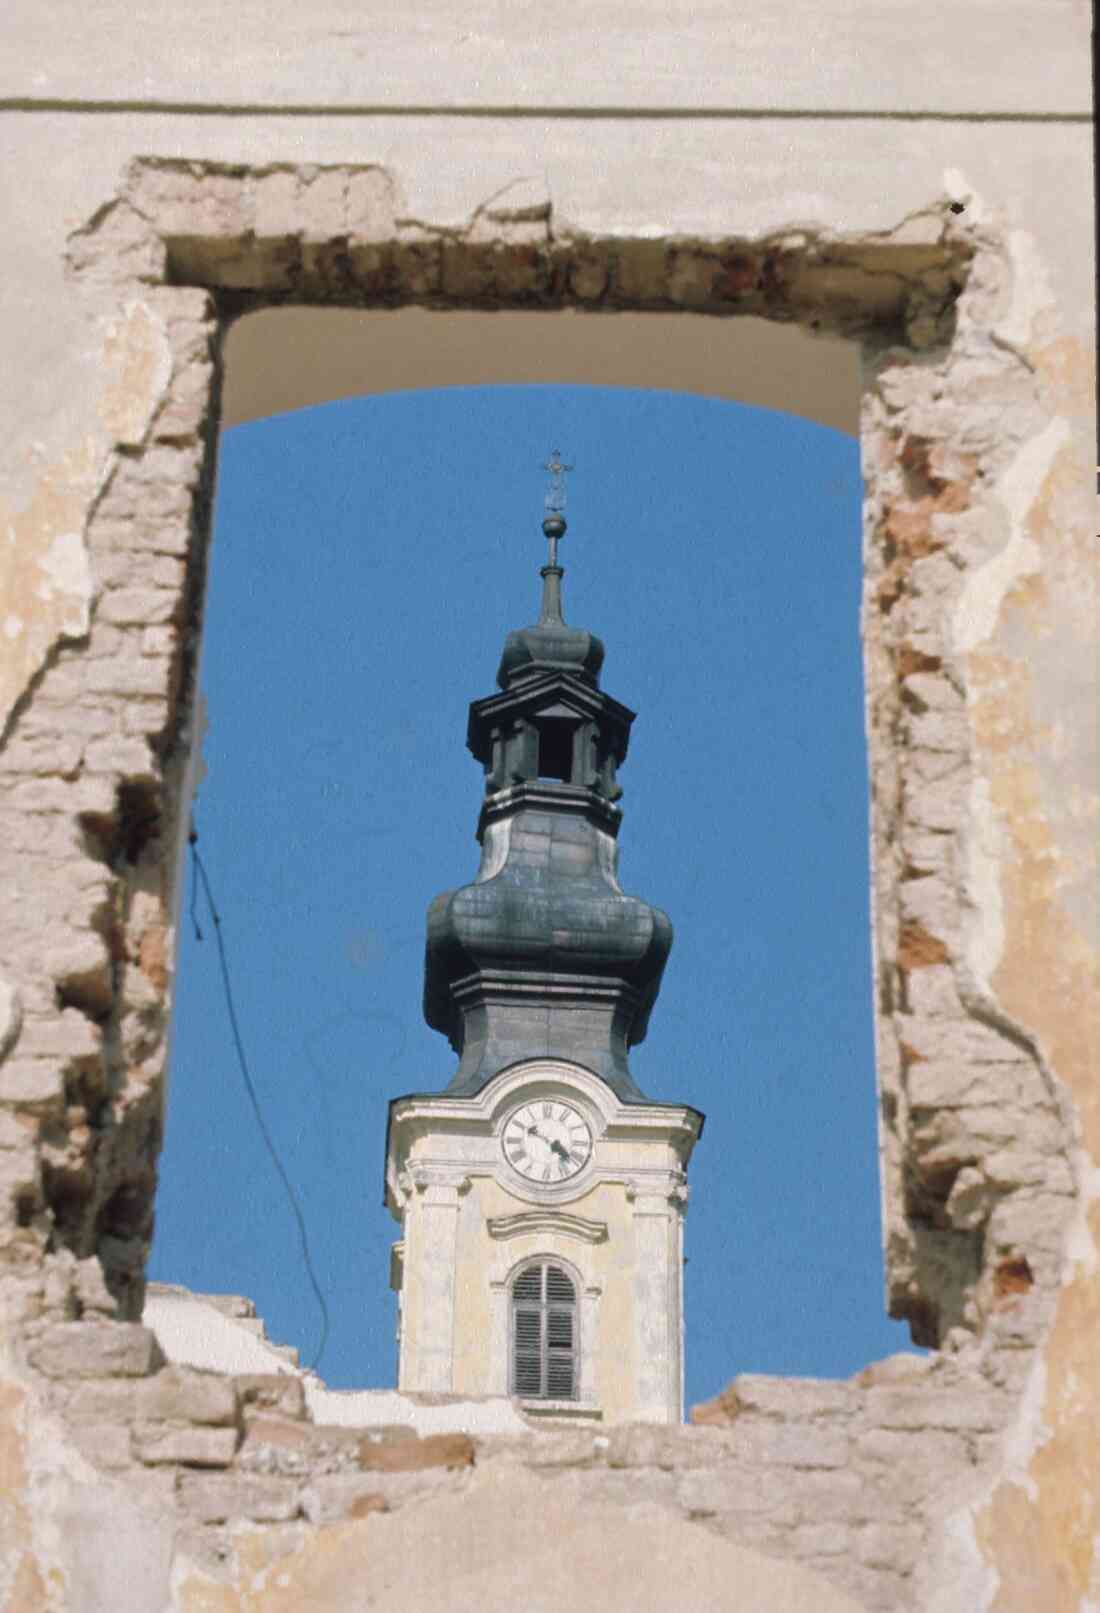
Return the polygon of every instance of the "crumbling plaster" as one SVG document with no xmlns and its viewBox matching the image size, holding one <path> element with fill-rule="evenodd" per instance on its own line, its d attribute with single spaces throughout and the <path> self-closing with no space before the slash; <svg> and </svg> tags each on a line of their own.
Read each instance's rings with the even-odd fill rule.
<svg viewBox="0 0 1100 1613">
<path fill-rule="evenodd" d="M 639 183 L 638 126 L 623 108 L 595 125 L 537 68 L 547 120 L 407 113 L 379 93 L 370 118 L 336 96 L 315 121 L 255 104 L 246 116 L 195 115 L 183 52 L 184 88 L 155 97 L 115 65 L 87 108 L 62 106 L 67 90 L 53 68 L 21 103 L 7 172 L 18 327 L 7 325 L 26 384 L 5 399 L 8 544 L 0 659 L 4 712 L 0 990 L 0 1156 L 5 1334 L 6 1591 L 13 1607 L 80 1606 L 81 1574 L 97 1573 L 71 1547 L 125 1513 L 151 1607 L 173 1606 L 242 1607 L 273 1552 L 289 1578 L 313 1572 L 310 1519 L 243 1539 L 236 1578 L 214 1590 L 173 1520 L 189 1485 L 187 1443 L 139 1432 L 119 1455 L 145 1465 L 140 1505 L 124 1475 L 100 1490 L 73 1441 L 87 1393 L 43 1411 L 43 1342 L 96 1317 L 138 1317 L 160 1134 L 178 856 L 193 748 L 194 690 L 224 335 L 235 317 L 275 306 L 566 309 L 780 320 L 862 347 L 866 576 L 864 600 L 884 1222 L 890 1304 L 934 1344 L 983 1430 L 979 1448 L 938 1432 L 932 1400 L 911 1386 L 930 1498 L 914 1534 L 867 1534 L 857 1591 L 867 1607 L 1075 1611 L 1099 1596 L 1096 1320 L 1095 829 L 1091 286 L 1086 224 L 1048 196 L 1087 193 L 1087 145 L 1065 110 L 1077 67 L 1028 92 L 1033 122 L 944 120 L 974 91 L 925 71 L 927 119 L 894 125 L 879 161 L 798 75 L 789 90 L 795 121 L 767 116 L 762 92 L 725 147 L 705 106 L 697 118 L 646 118 L 646 174 Z M 765 1519 L 764 1549 L 839 1574 L 835 1545 Z M 1029 26 L 1050 41 L 1051 8 L 1025 5 L 994 31 L 1007 85 Z M 316 1547 L 358 1563 L 365 1519 Z M 900 9 L 873 38 L 861 94 L 890 46 Z M 699 1479 L 694 1519 L 730 1487 L 718 1472 Z M 866 1429 L 872 1460 L 897 1462 L 896 1433 Z M 588 1497 L 620 1518 L 625 1500 L 604 1475 Z M 862 1495 L 856 1473 L 829 1468 L 824 1493 Z M 200 1433 L 203 1449 L 229 1444 L 224 1423 Z M 780 1458 L 775 1503 L 798 1485 Z M 19 176 L 48 175 L 49 207 Z M 751 1445 L 753 1412 L 729 1402 Z M 868 100 L 866 134 L 885 138 Z"/>
</svg>

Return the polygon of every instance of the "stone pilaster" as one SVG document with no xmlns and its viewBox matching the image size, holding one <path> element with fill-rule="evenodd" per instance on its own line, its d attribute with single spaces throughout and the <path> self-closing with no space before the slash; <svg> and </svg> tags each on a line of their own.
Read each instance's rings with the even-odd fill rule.
<svg viewBox="0 0 1100 1613">
<path fill-rule="evenodd" d="M 406 1241 L 415 1251 L 418 1291 L 415 1318 L 415 1336 L 410 1336 L 406 1311 L 401 1353 L 401 1389 L 449 1393 L 453 1386 L 455 1296 L 458 1219 L 462 1194 L 470 1187 L 469 1178 L 415 1168 L 409 1174 L 413 1192 L 406 1211 Z"/>
<path fill-rule="evenodd" d="M 630 1182 L 626 1193 L 633 1206 L 634 1262 L 634 1332 L 637 1418 L 641 1421 L 679 1422 L 683 1414 L 682 1285 L 682 1210 L 688 1192 L 683 1182 L 664 1180 Z"/>
</svg>

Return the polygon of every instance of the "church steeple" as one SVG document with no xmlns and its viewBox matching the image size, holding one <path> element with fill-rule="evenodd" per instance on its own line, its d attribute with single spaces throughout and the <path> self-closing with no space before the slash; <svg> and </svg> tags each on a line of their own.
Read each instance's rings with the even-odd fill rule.
<svg viewBox="0 0 1100 1613">
<path fill-rule="evenodd" d="M 558 563 L 558 543 L 566 534 L 564 473 L 574 467 L 563 464 L 556 449 L 545 467 L 551 474 L 551 484 L 546 496 L 542 529 L 548 543 L 548 562 L 540 570 L 542 594 L 539 618 L 535 625 L 517 630 L 507 636 L 496 680 L 501 689 L 507 689 L 517 680 L 536 670 L 553 668 L 574 673 L 593 686 L 597 685 L 605 653 L 604 646 L 598 638 L 582 629 L 570 628 L 564 621 L 562 610 L 562 580 L 565 569 Z"/>
<path fill-rule="evenodd" d="M 540 625 L 563 624 L 561 601 L 561 579 L 564 569 L 558 565 L 557 546 L 568 527 L 564 516 L 565 498 L 564 474 L 574 468 L 564 464 L 555 448 L 545 468 L 550 473 L 551 481 L 545 500 L 545 513 L 542 525 L 544 534 L 548 541 L 548 563 L 540 572 L 543 582 L 542 608 L 540 614 Z"/>
<path fill-rule="evenodd" d="M 478 826 L 482 862 L 474 882 L 438 896 L 429 908 L 424 1000 L 427 1023 L 449 1037 L 460 1062 L 445 1092 L 410 1092 L 389 1104 L 385 1201 L 402 1228 L 390 1268 L 399 1303 L 399 1386 L 403 1391 L 513 1398 L 528 1419 L 594 1427 L 619 1422 L 675 1423 L 683 1416 L 682 1255 L 687 1166 L 704 1120 L 692 1107 L 642 1096 L 628 1067 L 628 1050 L 644 1038 L 673 935 L 664 912 L 622 891 L 616 878 L 619 782 L 634 714 L 599 689 L 603 644 L 563 620 L 558 544 L 565 535 L 563 464 L 554 454 L 543 531 L 550 545 L 538 621 L 507 635 L 495 693 L 470 705 L 467 744 L 486 772 Z"/>
<path fill-rule="evenodd" d="M 461 1060 L 447 1094 L 471 1097 L 504 1068 L 524 1059 L 548 1056 L 570 1059 L 600 1076 L 623 1102 L 646 1103 L 628 1068 L 628 1049 L 643 1040 L 672 940 L 672 927 L 665 912 L 623 892 L 617 881 L 618 770 L 625 760 L 634 713 L 598 688 L 605 647 L 595 635 L 567 624 L 563 616 L 557 546 L 565 534 L 563 464 L 555 451 L 542 529 L 549 544 L 549 562 L 541 568 L 542 598 L 538 623 L 508 633 L 496 678 L 501 692 L 471 703 L 467 745 L 485 770 L 485 795 L 476 832 L 483 853 L 474 883 L 438 896 L 429 909 L 424 1008 L 429 1025 L 447 1035 Z"/>
</svg>

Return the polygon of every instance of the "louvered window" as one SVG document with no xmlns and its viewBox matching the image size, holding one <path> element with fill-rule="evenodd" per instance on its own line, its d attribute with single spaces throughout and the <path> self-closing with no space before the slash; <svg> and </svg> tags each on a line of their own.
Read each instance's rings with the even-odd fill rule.
<svg viewBox="0 0 1100 1613">
<path fill-rule="evenodd" d="M 545 1262 L 526 1267 L 514 1281 L 512 1292 L 512 1393 L 524 1398 L 561 1400 L 577 1398 L 577 1338 L 576 1293 L 573 1281 L 560 1266 Z"/>
</svg>

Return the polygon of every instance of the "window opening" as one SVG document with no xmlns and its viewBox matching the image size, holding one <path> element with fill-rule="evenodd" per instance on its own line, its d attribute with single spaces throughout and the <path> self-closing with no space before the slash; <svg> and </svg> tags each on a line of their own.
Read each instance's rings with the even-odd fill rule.
<svg viewBox="0 0 1100 1613">
<path fill-rule="evenodd" d="M 577 1396 L 576 1343 L 576 1292 L 574 1283 L 560 1266 L 545 1262 L 525 1268 L 516 1279 L 512 1292 L 513 1340 L 511 1393 L 530 1399 L 574 1400 Z"/>
<path fill-rule="evenodd" d="M 539 744 L 538 777 L 567 782 L 572 780 L 574 726 L 565 719 L 543 719 L 538 726 Z"/>
</svg>

